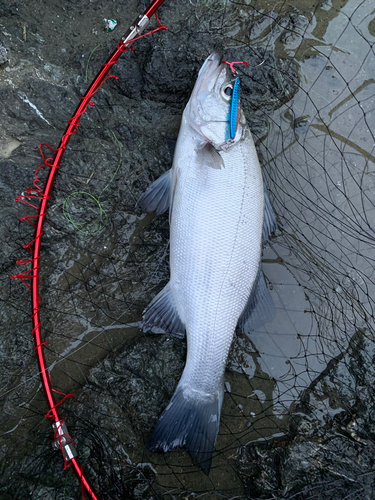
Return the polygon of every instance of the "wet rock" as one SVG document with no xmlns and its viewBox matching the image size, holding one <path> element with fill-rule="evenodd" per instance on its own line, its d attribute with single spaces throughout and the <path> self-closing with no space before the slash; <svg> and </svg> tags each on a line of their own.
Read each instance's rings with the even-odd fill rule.
<svg viewBox="0 0 375 500">
<path fill-rule="evenodd" d="M 313 492 L 316 498 L 339 500 L 347 495 L 361 491 L 360 498 L 371 498 L 374 485 L 373 477 L 375 445 L 373 439 L 373 418 L 374 406 L 373 387 L 375 372 L 372 360 L 375 353 L 375 342 L 363 332 L 358 332 L 353 338 L 348 351 L 337 359 L 333 360 L 323 374 L 306 390 L 301 402 L 290 419 L 289 434 L 284 442 L 267 444 L 255 444 L 241 450 L 236 460 L 238 469 L 252 498 L 268 498 L 271 493 L 280 498 L 310 498 Z"/>
<path fill-rule="evenodd" d="M 153 468 L 148 463 L 146 447 L 147 440 L 162 411 L 167 405 L 181 375 L 185 361 L 186 345 L 184 341 L 160 335 L 146 337 L 139 333 L 140 338 L 124 348 L 122 352 L 110 355 L 102 363 L 91 370 L 84 388 L 80 395 L 78 405 L 72 402 L 67 409 L 73 421 L 78 417 L 82 422 L 89 421 L 91 427 L 81 426 L 75 429 L 78 450 L 95 469 L 95 483 L 99 482 L 103 490 L 111 494 L 111 498 L 121 499 L 126 494 L 134 498 L 149 498 L 149 491 L 155 476 Z M 116 472 L 116 488 L 110 488 L 108 481 L 108 469 L 103 468 L 103 463 L 111 463 L 111 470 Z M 96 406 L 95 413 L 90 410 L 94 400 Z M 126 442 L 126 452 L 123 446 Z M 102 487 L 107 483 L 107 488 Z"/>
<path fill-rule="evenodd" d="M 138 342 L 125 349 L 121 354 L 112 355 L 106 358 L 102 364 L 94 368 L 90 373 L 87 389 L 91 386 L 100 387 L 104 400 L 106 392 L 110 395 L 112 402 L 117 403 L 120 413 L 126 415 L 132 422 L 133 430 L 141 433 L 138 437 L 139 441 L 143 441 L 145 431 L 150 432 L 158 419 L 162 408 L 166 406 L 174 391 L 183 369 L 186 351 L 186 346 L 184 341 L 160 335 L 140 338 Z"/>
<path fill-rule="evenodd" d="M 8 57 L 7 52 L 4 46 L 0 44 L 0 65 L 4 64 L 8 61 Z"/>
</svg>

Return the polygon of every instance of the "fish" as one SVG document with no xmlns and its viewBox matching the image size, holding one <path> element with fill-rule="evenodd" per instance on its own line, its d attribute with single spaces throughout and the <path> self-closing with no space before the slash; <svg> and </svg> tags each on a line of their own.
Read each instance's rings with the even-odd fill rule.
<svg viewBox="0 0 375 500">
<path fill-rule="evenodd" d="M 262 245 L 277 228 L 276 217 L 263 181 L 262 173 L 253 139 L 238 98 L 239 78 L 235 79 L 227 64 L 223 63 L 218 53 L 213 53 L 206 60 L 200 70 L 190 98 L 184 110 L 176 145 L 172 167 L 151 185 L 138 200 L 137 205 L 144 210 L 162 213 L 169 209 L 170 235 L 170 281 L 145 309 L 141 325 L 142 330 L 171 333 L 180 336 L 186 333 L 187 343 L 186 364 L 176 390 L 154 429 L 148 445 L 150 451 L 165 452 L 185 447 L 194 461 L 208 476 L 211 466 L 219 426 L 224 394 L 224 373 L 231 344 L 237 327 L 245 333 L 274 317 L 274 305 L 261 268 Z M 238 102 L 233 104 L 233 89 L 235 84 Z"/>
</svg>

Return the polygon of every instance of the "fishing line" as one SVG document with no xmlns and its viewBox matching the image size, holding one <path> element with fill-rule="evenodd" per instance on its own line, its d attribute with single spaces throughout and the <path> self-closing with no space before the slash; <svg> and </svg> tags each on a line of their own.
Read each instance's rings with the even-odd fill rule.
<svg viewBox="0 0 375 500">
<path fill-rule="evenodd" d="M 226 6 L 226 0 L 222 0 L 223 6 L 221 8 L 217 9 L 210 7 L 207 1 L 208 0 L 205 0 L 204 3 L 205 6 L 210 10 L 214 12 L 221 12 L 225 10 Z"/>
<path fill-rule="evenodd" d="M 96 50 L 103 45 L 101 44 L 99 44 L 90 52 L 86 66 L 85 79 L 86 83 L 88 79 L 88 69 L 91 58 Z"/>
<path fill-rule="evenodd" d="M 85 191 L 76 191 L 67 196 L 63 205 L 63 212 L 65 217 L 76 230 L 89 238 L 103 230 L 107 222 L 108 217 L 100 202 L 100 199 L 102 195 L 112 182 L 119 171 L 122 161 L 122 145 L 118 140 L 113 130 L 109 129 L 119 149 L 119 158 L 116 170 L 110 180 L 97 197 Z M 84 195 L 89 197 L 95 201 L 99 210 L 99 214 L 97 220 L 91 223 L 88 229 L 81 229 L 81 226 L 86 226 L 87 222 L 78 223 L 73 220 L 71 213 L 67 206 L 72 197 L 76 197 L 78 195 Z M 91 229 L 94 225 L 98 227 L 95 231 Z M 87 183 L 91 180 L 91 176 L 87 182 Z"/>
</svg>

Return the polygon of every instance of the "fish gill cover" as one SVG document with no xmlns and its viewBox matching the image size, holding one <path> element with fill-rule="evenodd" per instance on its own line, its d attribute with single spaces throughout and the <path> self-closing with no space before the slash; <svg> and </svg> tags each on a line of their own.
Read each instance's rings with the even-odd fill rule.
<svg viewBox="0 0 375 500">
<path fill-rule="evenodd" d="M 159 13 L 169 30 L 138 41 L 135 52 L 125 54 L 112 71 L 120 80 L 107 82 L 94 97 L 95 106 L 82 117 L 79 131 L 71 140 L 54 185 L 42 241 L 40 306 L 46 357 L 55 390 L 76 395 L 60 406 L 85 472 L 101 498 L 255 498 L 371 498 L 373 494 L 374 428 L 374 226 L 375 222 L 374 85 L 371 66 L 374 56 L 375 20 L 371 1 L 293 2 L 178 0 L 165 3 Z M 278 222 L 278 231 L 263 251 L 263 268 L 277 310 L 276 319 L 248 335 L 235 336 L 225 375 L 226 387 L 220 427 L 210 475 L 205 477 L 183 450 L 161 455 L 149 452 L 145 446 L 158 419 L 172 396 L 184 366 L 186 347 L 184 340 L 165 335 L 142 334 L 136 327 L 144 308 L 169 280 L 168 216 L 144 213 L 134 205 L 149 184 L 170 168 L 182 113 L 202 63 L 214 48 L 228 60 L 246 60 L 250 66 L 236 66 L 241 82 L 241 104 L 253 135 Z M 71 471 L 62 471 L 61 455 L 51 448 L 52 434 L 34 355 L 28 290 L 8 277 L 19 272 L 14 261 L 29 256 L 21 246 L 30 241 L 31 225 L 19 222 L 19 217 L 30 215 L 28 208 L 14 204 L 14 196 L 24 192 L 40 162 L 36 148 L 42 140 L 55 147 L 79 99 L 119 38 L 119 30 L 146 8 L 145 1 L 111 5 L 96 0 L 45 4 L 8 2 L 0 7 L 0 40 L 9 60 L 1 68 L 0 184 L 2 204 L 2 262 L 0 359 L 1 373 L 0 498 L 79 499 L 83 496 Z M 119 23 L 113 34 L 101 31 L 103 18 L 115 18 Z"/>
</svg>

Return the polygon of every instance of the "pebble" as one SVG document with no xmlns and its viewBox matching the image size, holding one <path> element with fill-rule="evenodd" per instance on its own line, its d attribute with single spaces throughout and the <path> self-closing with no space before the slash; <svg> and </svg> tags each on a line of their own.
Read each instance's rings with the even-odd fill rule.
<svg viewBox="0 0 375 500">
<path fill-rule="evenodd" d="M 0 64 L 3 64 L 7 62 L 8 60 L 6 48 L 1 45 L 0 46 Z"/>
</svg>

